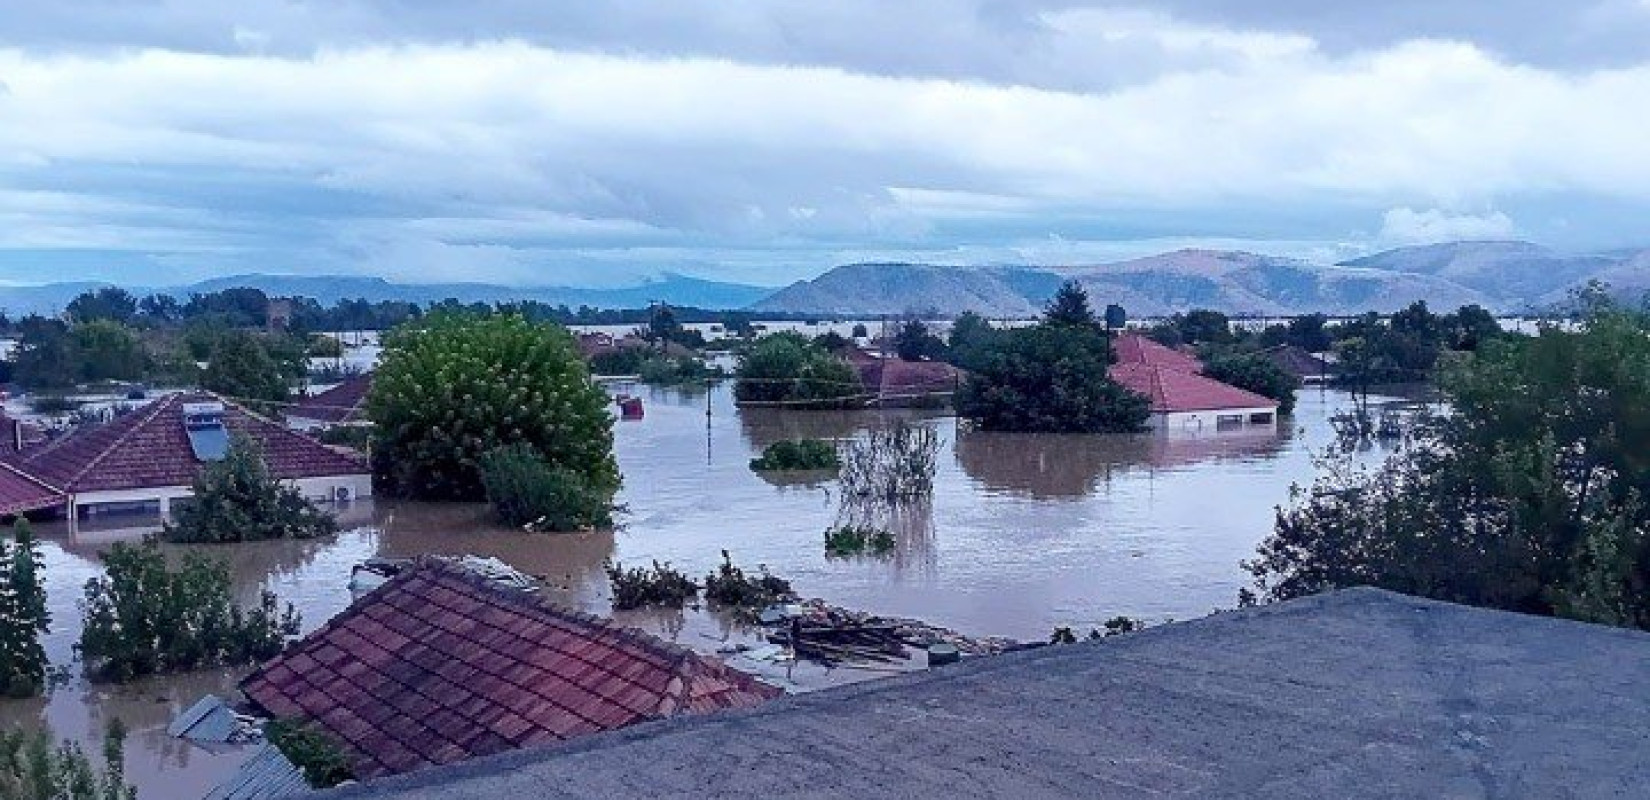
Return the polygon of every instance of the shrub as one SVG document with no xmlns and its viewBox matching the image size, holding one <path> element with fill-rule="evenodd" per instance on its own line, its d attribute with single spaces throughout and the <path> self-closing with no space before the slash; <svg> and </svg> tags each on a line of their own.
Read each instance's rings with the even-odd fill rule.
<svg viewBox="0 0 1650 800">
<path fill-rule="evenodd" d="M 709 573 L 704 582 L 705 599 L 721 606 L 736 610 L 756 610 L 792 597 L 792 588 L 788 581 L 770 574 L 765 566 L 759 566 L 757 576 L 751 577 L 732 563 L 730 554 L 725 549 L 722 553 L 724 560 L 715 572 Z"/>
<path fill-rule="evenodd" d="M 933 477 L 936 471 L 939 442 L 937 433 L 931 428 L 899 421 L 887 428 L 872 431 L 867 438 L 850 443 L 842 463 L 840 478 L 844 495 L 854 499 L 888 502 L 931 495 Z"/>
<path fill-rule="evenodd" d="M 47 608 L 40 551 L 27 521 L 19 519 L 13 529 L 15 544 L 0 543 L 0 692 L 11 699 L 38 695 L 44 689 L 48 660 L 39 636 L 49 631 L 50 615 Z"/>
<path fill-rule="evenodd" d="M 590 369 L 594 374 L 607 376 L 634 375 L 639 373 L 642 363 L 646 357 L 645 351 L 638 347 L 621 347 L 599 353 L 590 358 Z"/>
<path fill-rule="evenodd" d="M 355 778 L 349 758 L 343 748 L 327 733 L 303 719 L 277 718 L 266 723 L 264 730 L 267 739 L 295 766 L 301 770 L 310 786 L 317 789 L 330 788 Z"/>
<path fill-rule="evenodd" d="M 499 520 L 508 525 L 528 527 L 536 531 L 571 531 L 612 527 L 611 492 L 592 486 L 579 472 L 551 466 L 532 446 L 519 443 L 497 448 L 483 456 L 481 464 L 483 483 L 487 500 Z"/>
<path fill-rule="evenodd" d="M 862 398 L 864 390 L 856 372 L 844 361 L 798 334 L 787 332 L 764 337 L 742 356 L 736 375 L 735 396 L 739 402 L 784 403 L 800 407 L 838 408 L 853 404 Z"/>
<path fill-rule="evenodd" d="M 579 474 L 590 488 L 611 495 L 621 483 L 613 452 L 612 420 L 606 394 L 593 384 L 571 336 L 560 326 L 532 322 L 513 314 L 436 313 L 397 329 L 386 338 L 384 355 L 367 402 L 368 416 L 375 425 L 374 468 L 390 493 L 428 500 L 480 501 L 486 497 L 479 464 L 486 452 L 519 441 L 534 448 L 549 466 Z"/>
<path fill-rule="evenodd" d="M 102 751 L 104 766 L 99 772 L 79 744 L 66 740 L 53 749 L 50 734 L 44 730 L 29 732 L 20 730 L 0 731 L 0 797 L 22 800 L 136 800 L 137 788 L 126 783 L 124 775 L 124 754 L 125 728 L 118 719 L 112 719 L 105 729 Z"/>
<path fill-rule="evenodd" d="M 233 601 L 228 567 L 194 553 L 185 556 L 179 570 L 170 570 L 157 543 L 150 541 L 138 546 L 118 542 L 104 555 L 105 575 L 88 580 L 82 605 L 83 627 L 78 649 L 93 680 L 124 681 L 147 675 L 188 670 L 208 666 L 250 663 L 270 658 L 279 652 L 287 638 L 299 632 L 299 617 L 290 604 L 280 612 L 274 594 L 264 590 L 258 606 L 244 610 Z"/>
<path fill-rule="evenodd" d="M 681 608 L 687 601 L 698 596 L 699 587 L 684 573 L 653 560 L 651 568 L 624 568 L 621 564 L 609 562 L 605 567 L 611 585 L 614 610 L 628 610 L 647 607 Z"/>
<path fill-rule="evenodd" d="M 834 443 L 821 440 L 798 439 L 777 442 L 765 447 L 761 457 L 750 461 L 750 467 L 754 472 L 773 471 L 836 470 L 840 464 L 838 453 Z"/>
<path fill-rule="evenodd" d="M 640 362 L 637 372 L 638 376 L 643 383 L 654 385 L 671 386 L 686 384 L 701 384 L 721 375 L 720 371 L 710 367 L 702 360 L 691 356 L 679 356 L 653 355 Z"/>
<path fill-rule="evenodd" d="M 887 554 L 895 548 L 896 537 L 889 531 L 865 527 L 844 525 L 839 527 L 828 529 L 825 533 L 825 548 L 827 557 L 848 557 L 867 554 L 876 555 Z"/>
<path fill-rule="evenodd" d="M 189 543 L 220 543 L 290 538 L 305 539 L 328 535 L 336 532 L 336 524 L 332 517 L 306 501 L 297 489 L 284 485 L 272 477 L 256 445 L 247 439 L 236 436 L 223 460 L 208 463 L 195 478 L 192 498 L 179 506 L 174 519 L 163 527 L 162 535 L 167 541 Z"/>
</svg>

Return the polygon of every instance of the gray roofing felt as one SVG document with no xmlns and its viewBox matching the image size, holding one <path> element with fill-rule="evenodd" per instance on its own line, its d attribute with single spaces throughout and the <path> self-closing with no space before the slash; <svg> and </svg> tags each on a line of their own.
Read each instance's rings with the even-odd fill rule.
<svg viewBox="0 0 1650 800">
<path fill-rule="evenodd" d="M 1650 634 L 1483 610 L 1360 589 L 1171 625 L 1098 643 L 1068 645 L 977 660 L 922 673 L 782 699 L 756 709 L 643 725 L 553 748 L 522 751 L 346 788 L 326 797 L 347 798 L 880 797 L 1371 797 L 1644 797 L 1650 786 Z"/>
</svg>

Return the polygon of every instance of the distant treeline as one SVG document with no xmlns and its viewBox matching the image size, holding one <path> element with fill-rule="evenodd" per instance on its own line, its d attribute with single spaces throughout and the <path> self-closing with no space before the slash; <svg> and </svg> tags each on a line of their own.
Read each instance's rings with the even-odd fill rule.
<svg viewBox="0 0 1650 800">
<path fill-rule="evenodd" d="M 166 293 L 138 297 L 118 287 L 106 287 L 80 294 L 67 305 L 63 316 L 72 321 L 106 320 L 143 327 L 161 327 L 205 320 L 233 328 L 267 327 L 272 309 L 286 314 L 286 329 L 295 332 L 386 330 L 435 310 L 514 311 L 536 321 L 551 321 L 566 325 L 639 325 L 649 323 L 656 312 L 653 308 L 615 309 L 546 304 L 538 301 L 507 303 L 462 303 L 453 299 L 427 304 L 390 300 L 344 299 L 327 306 L 310 297 L 273 297 L 256 288 L 232 288 L 214 292 L 193 294 L 182 300 Z M 744 324 L 755 318 L 752 312 L 672 306 L 676 319 L 685 324 Z M 763 312 L 761 319 L 811 321 L 826 318 L 817 314 Z M 0 312 L 0 333 L 14 336 L 23 320 Z"/>
</svg>

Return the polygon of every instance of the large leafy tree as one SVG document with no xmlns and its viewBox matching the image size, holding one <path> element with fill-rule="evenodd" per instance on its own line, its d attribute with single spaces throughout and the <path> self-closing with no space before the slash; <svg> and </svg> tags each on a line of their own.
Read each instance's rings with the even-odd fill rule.
<svg viewBox="0 0 1650 800">
<path fill-rule="evenodd" d="M 110 321 L 123 324 L 130 323 L 137 314 L 139 304 L 136 298 L 124 289 L 112 286 L 107 286 L 96 290 L 85 292 L 77 296 L 67 304 L 66 311 L 69 317 L 77 322 Z"/>
<path fill-rule="evenodd" d="M 201 378 L 202 387 L 210 391 L 241 400 L 284 402 L 290 397 L 289 371 L 283 368 L 258 335 L 242 330 L 224 330 L 218 332 L 211 346 L 208 365 Z"/>
<path fill-rule="evenodd" d="M 742 357 L 736 373 L 735 397 L 741 402 L 786 403 L 802 406 L 839 407 L 860 398 L 864 391 L 857 374 L 846 362 L 799 334 L 786 332 L 763 337 Z"/>
<path fill-rule="evenodd" d="M 986 346 L 971 359 L 970 374 L 956 398 L 957 412 L 983 430 L 1045 432 L 1113 432 L 1138 430 L 1149 416 L 1148 401 L 1110 379 L 1107 370 L 1114 358 L 1109 337 L 1094 326 L 1044 324 L 1025 328 L 993 331 Z"/>
<path fill-rule="evenodd" d="M 908 360 L 943 360 L 947 354 L 947 344 L 931 331 L 927 324 L 918 319 L 911 319 L 902 323 L 895 336 L 894 342 L 896 351 L 900 358 Z"/>
<path fill-rule="evenodd" d="M 1359 471 L 1348 461 L 1337 463 L 1278 517 L 1275 529 L 1249 566 L 1265 599 L 1283 599 L 1361 583 L 1452 601 L 1650 629 L 1650 399 L 1650 324 L 1640 315 L 1596 308 L 1578 331 L 1547 328 L 1534 337 L 1495 339 L 1444 373 L 1440 382 L 1453 410 L 1425 423 L 1402 452 L 1374 471 Z"/>
<path fill-rule="evenodd" d="M 382 362 L 375 374 L 366 409 L 375 426 L 374 468 L 388 490 L 403 496 L 436 500 L 479 501 L 485 499 L 480 459 L 495 448 L 520 442 L 533 448 L 550 468 L 570 471 L 610 497 L 621 481 L 613 452 L 612 419 L 605 394 L 593 382 L 570 334 L 557 325 L 531 322 L 518 315 L 442 311 L 397 329 L 386 338 Z"/>
</svg>

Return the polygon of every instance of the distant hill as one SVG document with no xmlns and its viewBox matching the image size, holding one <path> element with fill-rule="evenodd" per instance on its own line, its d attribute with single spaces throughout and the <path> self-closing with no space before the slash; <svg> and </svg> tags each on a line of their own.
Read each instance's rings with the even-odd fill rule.
<svg viewBox="0 0 1650 800">
<path fill-rule="evenodd" d="M 1035 314 L 1062 280 L 1077 279 L 1097 304 L 1120 303 L 1135 316 L 1155 316 L 1202 307 L 1234 313 L 1273 314 L 1391 312 L 1420 299 L 1443 310 L 1474 302 L 1502 313 L 1544 308 L 1562 301 L 1573 288 L 1593 279 L 1605 280 L 1623 296 L 1636 298 L 1650 287 L 1650 250 L 1596 255 L 1564 255 L 1524 242 L 1465 242 L 1402 248 L 1330 266 L 1245 252 L 1188 249 L 1124 262 L 1086 266 L 977 268 L 918 264 L 857 264 L 838 267 L 813 280 L 798 282 L 755 304 L 757 311 L 875 315 L 931 312 L 947 316 L 971 309 L 992 316 L 1017 317 Z"/>
<path fill-rule="evenodd" d="M 274 296 L 305 296 L 329 306 L 342 299 L 395 300 L 424 304 L 452 298 L 465 303 L 533 300 L 576 308 L 584 304 L 596 308 L 638 308 L 655 301 L 676 305 L 716 309 L 741 309 L 772 293 L 772 288 L 704 280 L 671 274 L 654 281 L 621 288 L 523 287 L 481 283 L 448 283 L 430 284 L 396 283 L 377 277 L 268 275 L 251 274 L 216 278 L 179 286 L 124 287 L 136 295 L 163 293 L 183 299 L 194 293 L 206 293 L 236 287 L 254 287 Z M 11 315 L 59 312 L 77 294 L 109 284 L 81 282 L 25 287 L 0 287 L 0 309 Z"/>
</svg>

